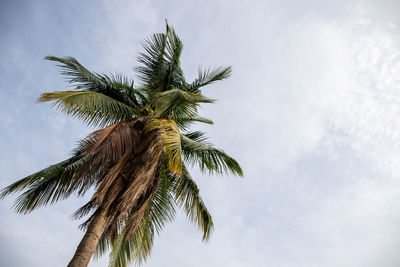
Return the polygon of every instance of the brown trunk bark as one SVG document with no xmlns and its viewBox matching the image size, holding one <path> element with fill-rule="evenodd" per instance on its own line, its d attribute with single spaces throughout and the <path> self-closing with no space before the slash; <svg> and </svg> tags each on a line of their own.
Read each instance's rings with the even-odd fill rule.
<svg viewBox="0 0 400 267">
<path fill-rule="evenodd" d="M 105 216 L 103 212 L 97 212 L 94 216 L 93 220 L 91 221 L 83 238 L 79 244 L 73 257 L 67 267 L 86 267 L 88 264 L 96 248 L 98 242 L 105 229 L 106 221 Z"/>
</svg>

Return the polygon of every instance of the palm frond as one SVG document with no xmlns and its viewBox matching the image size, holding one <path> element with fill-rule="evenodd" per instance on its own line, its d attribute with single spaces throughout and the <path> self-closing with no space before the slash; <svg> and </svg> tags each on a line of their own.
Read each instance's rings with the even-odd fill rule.
<svg viewBox="0 0 400 267">
<path fill-rule="evenodd" d="M 97 166 L 101 164 L 109 163 L 114 164 L 120 160 L 125 154 L 136 147 L 141 134 L 144 129 L 146 120 L 142 117 L 137 119 L 130 119 L 118 122 L 105 128 L 93 132 L 81 142 L 81 146 L 85 155 L 91 155 L 91 161 L 88 163 L 93 166 Z"/>
<path fill-rule="evenodd" d="M 202 171 L 208 170 L 210 173 L 214 172 L 221 173 L 227 171 L 237 175 L 242 176 L 243 172 L 238 162 L 223 151 L 215 148 L 209 143 L 205 140 L 207 140 L 201 132 L 195 132 L 184 135 L 181 135 L 182 153 L 185 160 L 189 162 L 197 162 L 199 166 Z"/>
<path fill-rule="evenodd" d="M 152 93 L 166 91 L 175 88 L 183 88 L 186 83 L 184 80 L 183 72 L 180 66 L 180 56 L 182 51 L 183 45 L 173 29 L 166 24 L 166 33 L 159 33 L 153 35 L 142 43 L 142 45 L 146 53 L 139 53 L 138 61 L 143 65 L 135 68 L 139 75 L 139 79 L 145 84 L 148 89 L 148 91 L 151 98 Z"/>
<path fill-rule="evenodd" d="M 156 192 L 147 206 L 146 211 L 135 233 L 131 238 L 125 239 L 126 232 L 124 228 L 119 235 L 112 243 L 112 251 L 110 255 L 109 267 L 123 267 L 128 266 L 129 262 L 134 261 L 138 265 L 142 264 L 150 255 L 153 244 L 155 233 L 159 233 L 166 223 L 172 221 L 175 215 L 175 205 L 173 191 L 171 190 L 173 185 L 172 181 L 166 174 L 166 167 L 163 167 L 160 173 L 160 184 Z M 101 246 L 97 249 L 101 250 Z"/>
<path fill-rule="evenodd" d="M 68 77 L 68 82 L 77 84 L 77 89 L 93 90 L 100 90 L 99 88 L 107 89 L 107 85 L 101 80 L 97 74 L 93 73 L 88 70 L 78 62 L 75 58 L 71 57 L 67 57 L 63 58 L 52 56 L 46 56 L 45 58 L 46 60 L 55 61 L 62 64 L 58 65 L 62 70 L 60 73 Z"/>
<path fill-rule="evenodd" d="M 139 79 L 143 82 L 150 91 L 158 91 L 164 87 L 165 76 L 167 69 L 167 64 L 165 60 L 164 56 L 166 52 L 165 50 L 167 42 L 167 35 L 162 33 L 154 34 L 142 43 L 143 48 L 145 49 L 146 53 L 140 53 L 138 57 L 138 61 L 143 65 L 135 68 L 139 75 Z"/>
<path fill-rule="evenodd" d="M 196 93 L 190 93 L 180 89 L 172 89 L 157 94 L 155 101 L 155 112 L 154 116 L 162 118 L 174 119 L 178 118 L 193 118 L 197 117 L 197 108 L 200 103 L 213 103 L 215 100 L 207 98 L 200 94 Z"/>
<path fill-rule="evenodd" d="M 92 91 L 96 92 L 101 93 L 114 99 L 136 109 L 140 108 L 143 104 L 143 98 L 141 94 L 141 90 L 134 88 L 134 81 L 128 77 L 122 74 L 113 75 L 113 74 L 108 75 L 104 74 L 103 75 L 97 74 L 102 81 L 107 85 L 106 89 L 100 88 L 92 88 L 86 91 Z"/>
<path fill-rule="evenodd" d="M 169 169 L 172 173 L 179 174 L 182 172 L 182 159 L 181 142 L 180 133 L 179 129 L 177 125 L 173 120 L 159 119 L 151 119 L 146 126 L 146 129 L 149 131 L 155 129 L 160 129 L 163 137 L 164 145 L 164 152 L 165 156 L 168 160 L 168 165 Z"/>
<path fill-rule="evenodd" d="M 111 247 L 112 246 L 109 238 L 106 233 L 103 233 L 98 242 L 94 253 L 93 256 L 96 259 L 100 259 Z"/>
<path fill-rule="evenodd" d="M 129 253 L 131 250 L 131 242 L 128 241 L 124 239 L 126 231 L 125 227 L 117 236 L 112 242 L 112 251 L 110 252 L 109 259 L 109 267 L 126 267 L 129 262 L 130 262 L 131 258 L 131 253 Z"/>
<path fill-rule="evenodd" d="M 3 189 L 0 194 L 0 199 L 12 193 L 26 189 L 26 191 L 19 195 L 13 206 L 18 213 L 28 213 L 41 206 L 54 203 L 69 196 L 72 191 L 70 186 L 74 175 L 85 162 L 85 158 L 81 155 L 76 155 L 68 159 L 59 163 L 52 165 L 47 168 L 35 173 L 20 180 Z"/>
<path fill-rule="evenodd" d="M 203 233 L 203 241 L 207 241 L 212 233 L 213 227 L 213 223 L 212 218 L 201 197 L 199 193 L 199 190 L 195 182 L 186 168 L 183 166 L 182 174 L 174 179 L 175 184 L 174 189 L 177 202 L 179 206 L 183 207 L 186 214 L 190 221 L 196 224 Z"/>
<path fill-rule="evenodd" d="M 180 57 L 183 49 L 183 45 L 181 41 L 176 34 L 174 29 L 170 27 L 167 23 L 166 26 L 167 30 L 166 34 L 168 38 L 167 39 L 166 51 L 165 55 L 168 65 L 167 71 L 165 79 L 164 88 L 162 88 L 162 91 L 166 91 L 175 88 L 180 88 L 183 80 L 184 82 L 184 77 L 183 72 L 180 66 Z"/>
<path fill-rule="evenodd" d="M 136 91 L 133 86 L 133 80 L 123 75 L 103 75 L 91 72 L 79 63 L 75 58 L 71 57 L 60 58 L 53 56 L 48 56 L 44 59 L 59 62 L 62 69 L 61 74 L 67 77 L 68 82 L 75 85 L 74 89 L 100 93 L 132 107 L 137 107 L 139 103 L 136 98 Z"/>
<path fill-rule="evenodd" d="M 188 130 L 192 123 L 198 122 L 208 124 L 214 124 L 212 120 L 202 117 L 194 116 L 196 117 L 184 117 L 180 118 L 178 117 L 174 118 L 174 120 L 180 129 L 184 131 Z"/>
<path fill-rule="evenodd" d="M 100 204 L 112 188 L 124 186 L 124 179 L 128 179 L 127 177 L 123 178 L 119 176 L 121 171 L 128 171 L 126 168 L 133 170 L 133 166 L 128 165 L 135 163 L 132 159 L 136 150 L 139 145 L 139 141 L 144 130 L 145 126 L 145 118 L 139 118 L 122 121 L 91 133 L 88 137 L 81 141 L 82 153 L 88 158 L 84 166 L 80 169 L 71 185 L 80 194 L 84 193 L 93 185 L 97 186 L 96 191 L 93 197 L 96 199 L 95 203 Z M 122 181 L 115 181 L 118 176 Z M 107 197 L 111 200 L 113 198 Z"/>
<path fill-rule="evenodd" d="M 42 179 L 44 175 L 48 174 L 55 173 L 66 164 L 70 164 L 69 163 L 74 161 L 76 157 L 72 157 L 68 159 L 56 164 L 54 164 L 42 170 L 28 176 L 17 181 L 1 190 L 0 197 L 0 199 L 2 199 L 8 195 L 22 190 L 34 183 L 37 182 Z"/>
<path fill-rule="evenodd" d="M 37 101 L 42 102 L 52 101 L 54 106 L 59 110 L 69 115 L 79 118 L 89 125 L 98 126 L 103 127 L 117 122 L 123 120 L 131 118 L 137 115 L 137 112 L 131 107 L 110 97 L 97 92 L 81 91 L 63 91 L 61 92 L 43 93 Z"/>
<path fill-rule="evenodd" d="M 228 78 L 231 74 L 232 70 L 231 67 L 223 68 L 225 67 L 218 67 L 213 69 L 209 68 L 204 70 L 203 69 L 199 69 L 198 76 L 194 81 L 194 82 L 189 85 L 189 87 L 188 91 L 198 93 L 200 88 L 204 86 L 208 85 L 216 81 L 222 80 Z"/>
</svg>

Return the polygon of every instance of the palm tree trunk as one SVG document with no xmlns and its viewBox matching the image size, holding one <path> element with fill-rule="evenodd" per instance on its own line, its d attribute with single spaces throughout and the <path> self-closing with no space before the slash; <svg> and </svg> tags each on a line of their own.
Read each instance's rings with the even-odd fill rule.
<svg viewBox="0 0 400 267">
<path fill-rule="evenodd" d="M 104 212 L 96 212 L 93 219 L 88 226 L 87 230 L 83 238 L 77 248 L 75 253 L 73 257 L 67 267 L 86 267 L 88 264 L 96 248 L 98 242 L 100 238 L 104 231 L 106 224 L 106 220 Z"/>
</svg>

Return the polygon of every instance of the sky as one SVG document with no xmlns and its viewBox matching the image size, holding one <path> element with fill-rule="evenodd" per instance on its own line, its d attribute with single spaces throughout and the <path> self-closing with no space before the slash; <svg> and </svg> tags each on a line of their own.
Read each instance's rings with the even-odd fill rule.
<svg viewBox="0 0 400 267">
<path fill-rule="evenodd" d="M 400 267 L 400 90 L 400 34 L 400 1 L 319 1 L 315 0 L 213 1 L 20 1 L 0 2 L 0 171 L 0 188 L 67 157 L 77 141 L 94 130 L 81 122 L 57 112 L 46 104 L 36 104 L 37 97 L 43 92 L 69 89 L 54 63 L 43 60 L 46 55 L 75 57 L 90 70 L 103 73 L 122 73 L 134 76 L 133 67 L 138 65 L 136 57 L 141 50 L 140 42 L 153 33 L 165 31 L 165 18 L 175 29 L 183 42 L 182 66 L 188 80 L 194 79 L 199 66 L 233 66 L 232 78 L 204 88 L 204 95 L 218 100 L 216 104 L 203 106 L 200 114 L 213 120 L 215 125 L 195 127 L 207 132 L 212 142 L 237 159 L 244 169 L 244 177 L 206 175 L 194 167 L 192 171 L 204 200 L 213 215 L 215 230 L 208 243 L 201 242 L 201 233 L 180 213 L 156 238 L 152 256 L 144 266 L 199 266 L 356 267 Z M 69 199 L 25 215 L 16 214 L 11 208 L 15 195 L 0 201 L 0 266 L 30 266 L 35 267 L 66 266 L 83 235 L 70 215 L 91 196 Z M 90 263 L 91 267 L 106 266 L 106 256 Z"/>
</svg>

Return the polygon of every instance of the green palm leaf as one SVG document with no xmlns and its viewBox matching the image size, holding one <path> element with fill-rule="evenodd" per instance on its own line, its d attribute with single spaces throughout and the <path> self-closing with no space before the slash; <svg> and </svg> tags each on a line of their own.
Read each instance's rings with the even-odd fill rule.
<svg viewBox="0 0 400 267">
<path fill-rule="evenodd" d="M 175 88 L 180 88 L 184 79 L 183 71 L 180 66 L 180 57 L 183 49 L 183 45 L 181 41 L 176 34 L 174 29 L 169 27 L 167 23 L 167 41 L 165 57 L 167 61 L 168 66 L 165 79 L 166 81 L 162 90 L 162 91 L 166 91 Z"/>
<path fill-rule="evenodd" d="M 129 262 L 134 261 L 138 265 L 142 264 L 150 255 L 153 244 L 155 232 L 159 234 L 166 223 L 172 221 L 175 215 L 175 208 L 174 195 L 172 190 L 173 182 L 167 175 L 166 166 L 165 162 L 163 169 L 160 173 L 160 184 L 156 193 L 152 198 L 147 207 L 145 214 L 142 219 L 136 232 L 131 238 L 125 239 L 124 228 L 111 244 L 112 250 L 110 254 L 109 267 L 127 267 Z M 100 244 L 97 248 L 98 253 L 104 252 L 104 247 L 106 246 Z"/>
<path fill-rule="evenodd" d="M 157 95 L 155 102 L 156 109 L 154 115 L 157 117 L 172 119 L 179 118 L 193 118 L 197 117 L 197 108 L 200 103 L 212 103 L 216 100 L 210 99 L 205 97 L 199 93 L 190 93 L 180 89 L 173 89 L 156 94 Z"/>
<path fill-rule="evenodd" d="M 153 35 L 142 43 L 143 47 L 147 53 L 140 53 L 138 57 L 138 61 L 143 65 L 135 68 L 139 75 L 139 79 L 145 84 L 149 92 L 155 91 L 159 91 L 159 88 L 163 88 L 164 86 L 166 70 L 167 70 L 167 64 L 164 59 L 166 43 L 167 43 L 167 35 L 162 33 L 158 33 Z"/>
<path fill-rule="evenodd" d="M 69 57 L 61 58 L 52 56 L 48 56 L 44 59 L 59 62 L 62 69 L 61 73 L 67 77 L 69 83 L 76 84 L 74 89 L 100 93 L 112 98 L 127 105 L 134 107 L 139 105 L 136 95 L 137 91 L 133 87 L 133 81 L 125 76 L 120 74 L 118 75 L 101 75 L 97 73 L 93 73 L 80 64 L 75 58 Z"/>
<path fill-rule="evenodd" d="M 180 57 L 183 46 L 181 41 L 176 34 L 175 31 L 166 24 L 166 33 L 161 33 L 155 34 L 142 43 L 143 48 L 145 49 L 146 53 L 139 53 L 138 61 L 143 65 L 135 68 L 135 69 L 139 74 L 139 79 L 145 83 L 150 95 L 156 92 L 160 92 L 169 90 L 173 88 L 184 88 L 186 84 L 182 70 L 180 66 Z"/>
<path fill-rule="evenodd" d="M 244 174 L 237 161 L 228 155 L 223 151 L 215 148 L 209 143 L 207 143 L 203 133 L 199 132 L 194 132 L 185 135 L 181 135 L 182 152 L 184 159 L 188 162 L 197 162 L 199 166 L 202 171 L 208 170 L 210 173 L 214 172 L 221 173 L 225 171 L 228 171 L 234 174 L 241 176 Z"/>
<path fill-rule="evenodd" d="M 186 168 L 183 166 L 182 174 L 174 179 L 175 184 L 174 188 L 177 204 L 183 208 L 186 214 L 190 221 L 196 224 L 203 233 L 203 241 L 207 241 L 210 237 L 213 230 L 213 220 L 200 195 L 199 190 L 195 182 Z"/>
<path fill-rule="evenodd" d="M 197 122 L 208 124 L 214 124 L 212 120 L 203 117 L 199 117 L 196 116 L 192 117 L 178 117 L 174 118 L 175 121 L 178 126 L 181 130 L 185 130 L 185 131 L 190 127 L 192 123 Z"/>
<path fill-rule="evenodd" d="M 64 91 L 60 92 L 44 93 L 37 101 L 42 102 L 53 101 L 53 105 L 59 110 L 82 120 L 89 125 L 98 126 L 103 127 L 117 122 L 123 120 L 131 118 L 137 115 L 136 111 L 131 107 L 101 93 L 85 91 Z"/>
<path fill-rule="evenodd" d="M 220 67 L 212 69 L 211 68 L 203 70 L 199 68 L 198 76 L 193 83 L 190 84 L 189 87 L 188 91 L 198 93 L 200 88 L 204 86 L 208 85 L 216 81 L 222 80 L 228 78 L 231 74 L 232 70 L 231 67 L 224 68 Z"/>
<path fill-rule="evenodd" d="M 64 161 L 60 162 L 24 178 L 3 189 L 0 194 L 0 198 L 3 198 L 8 195 L 15 192 L 26 189 L 27 190 L 18 197 L 13 206 L 16 211 L 20 213 L 28 213 L 41 206 L 54 203 L 61 199 L 68 197 L 71 193 L 70 187 L 73 176 L 79 168 L 84 164 L 85 158 L 79 154 Z"/>
</svg>

